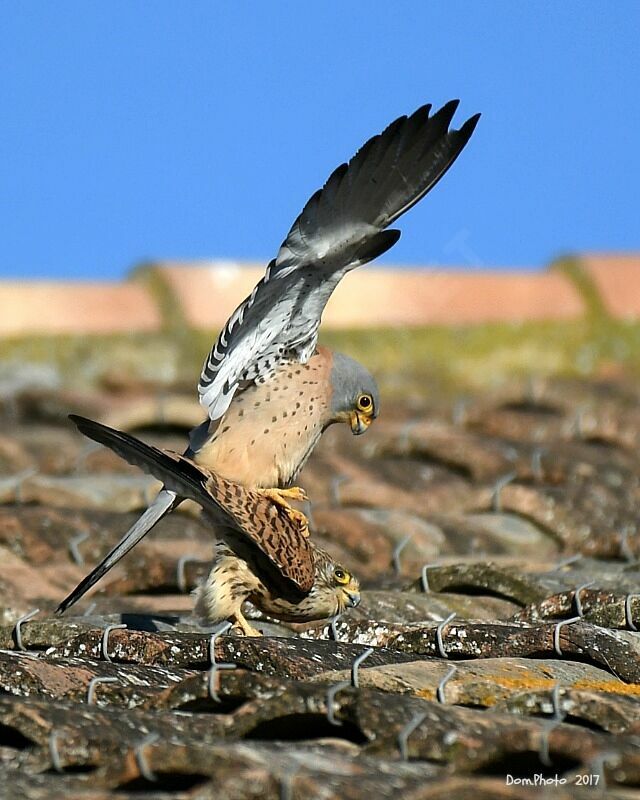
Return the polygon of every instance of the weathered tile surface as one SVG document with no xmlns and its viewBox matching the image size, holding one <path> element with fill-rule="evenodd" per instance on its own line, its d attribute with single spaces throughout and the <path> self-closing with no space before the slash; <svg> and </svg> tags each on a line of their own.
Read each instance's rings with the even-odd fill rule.
<svg viewBox="0 0 640 800">
<path fill-rule="evenodd" d="M 212 634 L 190 619 L 190 591 L 205 574 L 214 536 L 189 508 L 166 519 L 70 617 L 52 617 L 57 602 L 123 534 L 156 486 L 105 451 L 87 445 L 64 422 L 62 411 L 69 399 L 52 386 L 46 401 L 19 395 L 0 428 L 0 794 L 9 798 L 237 798 L 493 798 L 537 798 L 546 779 L 566 781 L 552 788 L 554 798 L 640 797 L 640 537 L 637 520 L 640 495 L 640 399 L 631 385 L 552 382 L 470 398 L 455 415 L 441 409 L 412 418 L 408 411 L 378 420 L 364 439 L 354 440 L 343 430 L 330 430 L 301 478 L 313 501 L 310 513 L 316 538 L 363 579 L 363 603 L 334 622 L 289 627 L 254 615 L 267 634 L 262 640 Z M 182 439 L 176 419 L 188 427 L 198 416 L 185 397 L 158 399 L 140 392 L 133 398 L 88 395 L 74 401 L 119 424 L 142 428 L 148 440 L 179 450 Z M 15 631 L 15 621 L 36 607 L 40 612 Z M 161 425 L 168 407 L 174 408 L 171 431 Z"/>
</svg>

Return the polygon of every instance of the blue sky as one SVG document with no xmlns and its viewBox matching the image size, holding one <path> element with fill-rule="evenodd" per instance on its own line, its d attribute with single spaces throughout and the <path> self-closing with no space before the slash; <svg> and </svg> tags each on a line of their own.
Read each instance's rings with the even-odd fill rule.
<svg viewBox="0 0 640 800">
<path fill-rule="evenodd" d="M 481 110 L 483 117 L 469 146 L 436 190 L 400 221 L 403 237 L 382 261 L 399 264 L 446 264 L 479 267 L 541 266 L 560 253 L 584 249 L 640 249 L 638 186 L 640 175 L 640 3 L 635 0 L 536 2 L 462 0 L 371 2 L 172 2 L 154 1 L 17 3 L 0 0 L 0 277 L 120 279 L 137 261 L 156 258 L 188 259 L 212 257 L 268 261 L 309 195 L 368 138 L 397 116 L 429 101 L 438 106 L 453 97 L 462 98 L 457 121 Z"/>
</svg>

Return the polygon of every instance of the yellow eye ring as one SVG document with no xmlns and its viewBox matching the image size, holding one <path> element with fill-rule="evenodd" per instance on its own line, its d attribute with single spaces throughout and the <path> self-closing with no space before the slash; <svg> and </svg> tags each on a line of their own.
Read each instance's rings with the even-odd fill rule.
<svg viewBox="0 0 640 800">
<path fill-rule="evenodd" d="M 357 409 L 362 412 L 367 412 L 372 410 L 373 404 L 373 398 L 368 394 L 361 394 L 357 399 Z"/>
<path fill-rule="evenodd" d="M 336 580 L 339 584 L 346 585 L 350 580 L 350 574 L 344 570 L 340 568 L 336 568 L 334 571 L 334 576 Z"/>
</svg>

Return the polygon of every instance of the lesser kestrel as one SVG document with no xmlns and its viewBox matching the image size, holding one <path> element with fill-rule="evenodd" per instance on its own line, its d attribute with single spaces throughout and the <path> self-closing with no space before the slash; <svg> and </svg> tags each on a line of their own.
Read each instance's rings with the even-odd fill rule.
<svg viewBox="0 0 640 800">
<path fill-rule="evenodd" d="M 217 540 L 211 572 L 196 593 L 196 613 L 212 622 L 228 620 L 237 625 L 245 635 L 258 635 L 242 614 L 242 605 L 247 599 L 269 616 L 288 621 L 303 622 L 331 617 L 360 602 L 359 582 L 327 553 L 313 544 L 304 525 L 259 491 L 251 490 L 217 475 L 184 456 L 150 446 L 130 435 L 73 414 L 72 419 L 82 433 L 113 450 L 128 462 L 155 476 L 171 491 L 197 502 L 214 525 Z"/>
<path fill-rule="evenodd" d="M 435 185 L 457 158 L 475 129 L 479 115 L 472 116 L 457 130 L 449 128 L 459 101 L 451 101 L 432 115 L 429 104 L 392 122 L 381 134 L 369 139 L 350 161 L 337 168 L 303 208 L 261 281 L 230 317 L 206 359 L 198 386 L 200 400 L 208 419 L 192 432 L 185 456 L 225 478 L 249 488 L 264 490 L 295 518 L 299 515 L 288 502 L 302 496 L 300 489 L 290 487 L 327 425 L 346 421 L 355 435 L 364 432 L 379 411 L 379 399 L 375 381 L 366 369 L 347 356 L 316 347 L 321 316 L 330 295 L 347 272 L 374 259 L 394 245 L 401 233 L 387 227 L 416 203 Z M 183 496 L 165 487 L 121 541 L 58 607 L 61 612 L 73 604 L 111 568 L 165 515 L 182 502 Z"/>
</svg>

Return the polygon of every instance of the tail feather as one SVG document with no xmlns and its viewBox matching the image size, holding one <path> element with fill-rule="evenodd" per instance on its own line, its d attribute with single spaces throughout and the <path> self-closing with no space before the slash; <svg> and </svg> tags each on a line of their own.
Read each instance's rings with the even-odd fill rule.
<svg viewBox="0 0 640 800">
<path fill-rule="evenodd" d="M 108 554 L 78 585 L 60 604 L 56 610 L 56 614 L 61 614 L 74 604 L 109 571 L 165 516 L 181 501 L 174 492 L 163 489 L 142 515 L 124 535 L 118 543 Z"/>
<path fill-rule="evenodd" d="M 56 613 L 61 614 L 73 605 L 129 552 L 158 522 L 175 508 L 182 500 L 178 493 L 170 488 L 164 487 L 151 504 L 111 551 L 107 555 L 58 606 Z M 128 461 L 144 469 L 147 463 L 142 457 L 138 460 L 132 459 L 132 448 L 126 434 L 121 434 L 122 441 L 115 435 L 119 433 L 90 420 L 73 415 L 69 416 L 81 432 L 90 438 L 108 446 Z"/>
<path fill-rule="evenodd" d="M 161 480 L 164 484 L 163 490 L 181 499 L 190 498 L 202 503 L 207 493 L 204 487 L 207 477 L 189 458 L 169 451 L 163 451 L 138 439 L 131 435 L 89 419 L 75 415 L 68 415 L 80 431 L 89 438 L 108 447 L 128 463 Z M 219 509 L 220 505 L 210 498 L 213 509 Z"/>
<path fill-rule="evenodd" d="M 299 591 L 307 593 L 312 587 L 315 579 L 315 564 L 312 546 L 299 522 L 294 522 L 287 513 L 278 510 L 276 505 L 263 493 L 240 486 L 200 467 L 188 457 L 153 447 L 124 432 L 113 429 L 91 420 L 72 415 L 71 419 L 82 433 L 113 450 L 130 464 L 135 465 L 163 481 L 164 487 L 157 499 L 158 518 L 172 508 L 172 497 L 175 504 L 186 498 L 194 499 L 201 507 L 220 535 L 232 536 L 237 545 L 250 555 L 258 572 L 265 570 L 270 574 L 269 582 L 278 584 L 282 590 L 283 578 Z M 140 521 L 139 535 L 132 529 L 106 559 L 60 606 L 61 611 L 73 602 L 144 535 L 147 529 L 142 526 L 145 515 L 154 513 L 151 506 Z M 167 505 L 162 508 L 160 498 L 165 498 Z M 148 521 L 154 524 L 156 520 L 151 517 Z"/>
</svg>

